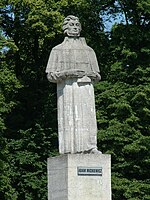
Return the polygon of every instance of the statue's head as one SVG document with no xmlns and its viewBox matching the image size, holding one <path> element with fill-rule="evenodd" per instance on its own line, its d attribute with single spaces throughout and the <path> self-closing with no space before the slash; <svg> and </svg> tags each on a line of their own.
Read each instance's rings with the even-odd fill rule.
<svg viewBox="0 0 150 200">
<path fill-rule="evenodd" d="M 68 36 L 75 37 L 79 37 L 80 35 L 81 29 L 81 25 L 79 21 L 79 18 L 72 15 L 68 15 L 70 16 L 67 16 L 64 20 L 62 28 L 64 32 L 64 34 L 67 34 Z"/>
</svg>

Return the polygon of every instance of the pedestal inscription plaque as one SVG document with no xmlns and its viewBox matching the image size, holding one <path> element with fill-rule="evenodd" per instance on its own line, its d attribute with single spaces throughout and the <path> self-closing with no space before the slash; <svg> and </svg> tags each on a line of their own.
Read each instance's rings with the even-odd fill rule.
<svg viewBox="0 0 150 200">
<path fill-rule="evenodd" d="M 77 172 L 79 176 L 102 176 L 102 167 L 77 167 Z"/>
</svg>

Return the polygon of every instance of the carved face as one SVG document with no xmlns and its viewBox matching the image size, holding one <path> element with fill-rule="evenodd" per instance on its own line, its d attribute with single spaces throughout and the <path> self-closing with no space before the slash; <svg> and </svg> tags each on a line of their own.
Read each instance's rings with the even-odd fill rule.
<svg viewBox="0 0 150 200">
<path fill-rule="evenodd" d="M 73 20 L 71 18 L 67 25 L 67 35 L 70 36 L 80 36 L 81 28 L 80 22 L 77 20 Z"/>
</svg>

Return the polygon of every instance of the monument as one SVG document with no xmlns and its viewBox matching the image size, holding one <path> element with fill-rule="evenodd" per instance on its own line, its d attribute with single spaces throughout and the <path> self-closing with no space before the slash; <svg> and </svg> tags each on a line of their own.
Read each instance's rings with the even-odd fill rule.
<svg viewBox="0 0 150 200">
<path fill-rule="evenodd" d="M 94 88 L 93 83 L 101 79 L 97 59 L 94 51 L 86 43 L 85 38 L 80 37 L 81 25 L 77 17 L 70 15 L 64 19 L 62 28 L 66 36 L 63 42 L 52 49 L 48 62 L 46 70 L 48 80 L 51 82 L 57 83 L 57 98 L 58 120 L 58 127 L 59 149 L 60 156 L 48 159 L 48 199 L 51 200 L 92 200 L 111 200 L 110 165 L 110 155 L 103 155 L 97 148 L 97 128 L 95 108 Z"/>
</svg>

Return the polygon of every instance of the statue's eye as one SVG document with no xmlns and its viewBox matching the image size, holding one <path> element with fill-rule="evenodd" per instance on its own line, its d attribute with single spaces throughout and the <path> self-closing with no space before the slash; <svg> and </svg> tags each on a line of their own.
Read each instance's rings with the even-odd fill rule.
<svg viewBox="0 0 150 200">
<path fill-rule="evenodd" d="M 79 26 L 79 23 L 76 23 L 76 26 Z"/>
<path fill-rule="evenodd" d="M 69 23 L 70 27 L 71 26 L 75 25 L 73 23 Z"/>
</svg>

